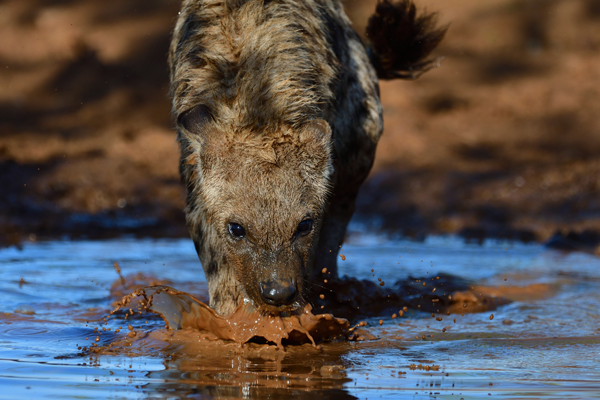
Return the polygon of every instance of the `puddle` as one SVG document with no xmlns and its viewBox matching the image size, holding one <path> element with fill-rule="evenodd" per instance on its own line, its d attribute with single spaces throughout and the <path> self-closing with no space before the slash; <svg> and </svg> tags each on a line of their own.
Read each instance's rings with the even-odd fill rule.
<svg viewBox="0 0 600 400">
<path fill-rule="evenodd" d="M 418 243 L 362 234 L 342 248 L 345 260 L 339 262 L 342 276 L 368 280 L 379 286 L 380 278 L 388 289 L 404 288 L 416 279 L 449 275 L 465 279 L 467 288 L 462 295 L 507 299 L 480 313 L 461 310 L 462 298 L 449 314 L 416 308 L 410 303 L 406 312 L 381 306 L 379 314 L 368 316 L 366 329 L 375 340 L 322 342 L 319 349 L 305 336 L 304 344 L 289 346 L 283 351 L 257 343 L 240 344 L 205 339 L 200 332 L 192 330 L 168 331 L 160 315 L 119 312 L 107 319 L 122 286 L 112 264 L 118 261 L 132 291 L 149 283 L 166 285 L 188 293 L 201 302 L 207 300 L 207 286 L 190 240 L 133 240 L 51 242 L 26 244 L 21 252 L 13 248 L 0 250 L 0 380 L 0 398 L 70 398 L 289 398 L 291 394 L 299 398 L 439 398 L 468 399 L 494 396 L 502 398 L 600 398 L 600 368 L 597 361 L 600 353 L 600 259 L 586 254 L 565 254 L 534 245 L 488 241 L 481 246 L 466 244 L 458 238 L 433 237 Z M 88 347 L 108 349 L 97 353 L 82 350 Z"/>
</svg>

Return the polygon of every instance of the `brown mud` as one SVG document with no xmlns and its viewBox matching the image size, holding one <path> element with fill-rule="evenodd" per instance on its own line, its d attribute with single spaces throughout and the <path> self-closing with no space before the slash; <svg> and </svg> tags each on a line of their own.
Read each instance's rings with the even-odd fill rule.
<svg viewBox="0 0 600 400">
<path fill-rule="evenodd" d="M 465 286 L 465 282 L 450 276 L 444 276 L 438 287 L 444 282 L 454 290 L 447 300 L 437 302 L 419 295 L 420 301 L 401 308 L 391 315 L 378 305 L 387 299 L 389 309 L 392 304 L 391 295 L 382 296 L 364 281 L 346 281 L 344 296 L 355 295 L 359 291 L 369 299 L 361 307 L 351 312 L 351 319 L 357 322 L 353 327 L 348 320 L 328 314 L 313 314 L 310 304 L 295 313 L 276 316 L 261 313 L 249 304 L 241 304 L 232 315 L 223 317 L 192 295 L 163 285 L 139 288 L 117 301 L 112 301 L 115 308 L 110 314 L 124 320 L 114 332 L 104 327 L 108 320 L 106 315 L 101 319 L 91 338 L 91 344 L 78 348 L 93 359 L 104 356 L 146 357 L 157 354 L 170 360 L 174 368 L 193 371 L 202 370 L 213 371 L 227 359 L 243 364 L 251 361 L 274 362 L 280 367 L 261 380 L 265 387 L 285 388 L 280 379 L 300 379 L 305 390 L 315 390 L 318 386 L 314 379 L 341 379 L 344 384 L 345 368 L 340 361 L 323 365 L 316 371 L 314 364 L 323 357 L 334 358 L 356 349 L 396 349 L 401 342 L 459 339 L 464 335 L 452 326 L 467 313 L 488 312 L 513 301 L 529 302 L 549 299 L 557 293 L 558 285 L 532 284 L 525 286 Z M 310 371 L 281 371 L 283 359 L 290 360 L 300 359 L 311 365 Z M 228 376 L 227 385 L 242 385 L 246 383 L 245 375 L 235 373 L 236 368 L 228 364 L 221 367 Z M 439 324 L 438 328 L 427 326 L 425 332 L 415 311 L 431 311 L 432 325 Z M 408 366 L 408 370 L 439 371 L 440 366 L 414 363 Z M 146 324 L 154 313 L 164 321 L 164 328 L 140 324 L 144 319 Z M 29 316 L 13 315 L 1 317 L 5 322 L 31 320 Z M 369 315 L 383 318 L 371 328 L 366 321 L 357 320 Z M 348 308 L 330 301 L 327 308 L 342 312 Z M 202 382 L 213 384 L 219 380 L 210 373 Z M 397 287 L 412 285 L 417 279 L 395 283 Z M 113 284 L 113 296 L 118 294 L 114 289 L 117 285 L 128 286 L 121 279 Z M 503 319 L 501 325 L 513 325 L 515 321 Z M 143 284 L 145 279 L 138 279 L 134 284 Z M 131 324 L 134 319 L 138 322 L 135 329 Z M 489 322 L 494 320 L 494 313 L 489 315 Z M 100 339 L 103 334 L 108 334 L 108 338 Z M 410 314 L 418 318 L 411 321 Z M 383 293 L 394 292 L 390 288 Z M 153 277 L 145 281 L 156 281 Z M 119 324 L 116 319 L 111 325 Z M 399 370 L 398 375 L 407 373 Z M 378 329 L 385 322 L 383 329 Z"/>
<path fill-rule="evenodd" d="M 385 127 L 374 169 L 357 203 L 357 216 L 383 230 L 419 238 L 432 233 L 457 233 L 474 240 L 491 237 L 546 241 L 556 232 L 600 232 L 600 164 L 597 157 L 600 152 L 600 52 L 598 0 L 515 1 L 421 0 L 417 5 L 440 12 L 440 23 L 451 23 L 448 33 L 435 55 L 444 55 L 442 65 L 413 82 L 381 82 Z M 181 2 L 166 0 L 103 1 L 9 0 L 0 3 L 0 184 L 5 195 L 0 196 L 0 245 L 17 244 L 21 241 L 67 236 L 96 238 L 129 234 L 144 236 L 178 237 L 187 235 L 183 213 L 184 197 L 177 170 L 178 153 L 170 115 L 166 60 L 169 38 Z M 376 1 L 346 1 L 347 12 L 361 33 Z M 562 248 L 582 249 L 571 235 Z M 586 251 L 594 252 L 599 243 L 586 245 Z"/>
<path fill-rule="evenodd" d="M 320 286 L 313 285 L 311 292 L 320 292 L 309 306 L 312 312 L 316 314 L 329 313 L 348 320 L 352 323 L 356 323 L 363 318 L 396 314 L 401 316 L 410 309 L 436 313 L 464 313 L 492 311 L 498 307 L 534 293 L 542 299 L 554 293 L 552 286 L 540 284 L 528 289 L 520 286 L 488 287 L 474 284 L 468 280 L 454 275 L 440 273 L 435 276 L 423 277 L 409 277 L 386 286 L 367 280 L 345 277 L 337 279 L 330 278 Z M 145 296 L 145 288 L 156 286 L 167 286 L 173 283 L 169 280 L 156 277 L 143 272 L 139 272 L 125 277 L 121 276 L 111 285 L 110 292 L 113 307 L 124 310 L 123 297 L 134 303 L 128 309 L 130 315 L 139 315 L 139 296 Z M 167 292 L 172 294 L 181 293 L 184 297 L 184 302 L 197 302 L 203 304 L 209 301 L 204 289 L 192 282 L 185 284 L 185 291 L 196 293 L 192 295 L 169 287 Z M 130 297 L 134 292 L 136 296 Z"/>
<path fill-rule="evenodd" d="M 313 315 L 311 311 L 312 307 L 308 305 L 295 313 L 277 316 L 261 313 L 250 304 L 240 304 L 234 312 L 227 316 L 221 316 L 208 306 L 187 293 L 165 286 L 154 286 L 137 290 L 129 295 L 123 297 L 111 314 L 131 305 L 132 300 L 140 299 L 137 305 L 138 313 L 150 311 L 160 315 L 165 322 L 167 330 L 190 330 L 200 332 L 203 339 L 231 341 L 241 346 L 253 340 L 261 340 L 275 344 L 282 349 L 284 343 L 297 344 L 309 342 L 315 347 L 318 342 L 347 339 L 352 329 L 347 320 L 334 317 L 330 314 Z M 135 331 L 131 331 L 130 337 L 136 337 Z"/>
<path fill-rule="evenodd" d="M 369 281 L 350 278 L 329 281 L 318 303 L 306 305 L 303 309 L 278 315 L 267 314 L 258 310 L 250 303 L 241 303 L 231 315 L 221 316 L 202 301 L 190 294 L 165 285 L 168 281 L 139 273 L 126 278 L 122 276 L 120 267 L 115 262 L 115 269 L 120 278 L 111 285 L 110 292 L 114 309 L 109 313 L 122 318 L 128 329 L 121 327 L 113 333 L 121 335 L 106 345 L 93 344 L 83 350 L 98 354 L 116 354 L 143 355 L 150 351 L 176 345 L 179 352 L 212 352 L 221 346 L 228 351 L 242 352 L 247 356 L 258 353 L 262 358 L 272 353 L 274 347 L 281 349 L 309 344 L 318 349 L 322 343 L 372 340 L 379 339 L 370 332 L 363 318 L 376 317 L 394 320 L 401 326 L 410 326 L 408 316 L 416 311 L 428 312 L 438 321 L 449 315 L 492 311 L 515 300 L 545 299 L 555 294 L 555 288 L 549 285 L 536 284 L 525 287 L 490 287 L 475 285 L 455 276 L 443 274 L 433 277 L 419 279 L 410 277 L 387 288 Z M 135 330 L 128 321 L 149 319 L 153 312 L 165 322 L 165 328 L 156 330 Z"/>
</svg>

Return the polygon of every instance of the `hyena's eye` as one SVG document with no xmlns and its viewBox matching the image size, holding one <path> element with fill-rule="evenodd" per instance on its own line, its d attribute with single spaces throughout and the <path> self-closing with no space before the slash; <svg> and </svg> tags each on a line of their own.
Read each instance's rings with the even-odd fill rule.
<svg viewBox="0 0 600 400">
<path fill-rule="evenodd" d="M 178 117 L 178 123 L 185 128 L 188 132 L 197 134 L 201 134 L 211 118 L 210 110 L 205 105 L 199 105 L 184 113 Z"/>
<path fill-rule="evenodd" d="M 313 225 L 313 221 L 309 219 L 308 219 L 301 221 L 297 229 L 297 233 L 301 235 L 309 233 L 311 230 Z"/>
<path fill-rule="evenodd" d="M 233 236 L 237 238 L 241 238 L 245 236 L 246 234 L 245 229 L 240 225 L 236 223 L 229 223 L 228 227 L 229 233 Z"/>
</svg>

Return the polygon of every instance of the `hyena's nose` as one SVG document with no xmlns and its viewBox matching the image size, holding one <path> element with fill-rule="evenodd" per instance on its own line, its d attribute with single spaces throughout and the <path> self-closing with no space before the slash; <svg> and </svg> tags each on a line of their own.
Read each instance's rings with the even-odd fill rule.
<svg viewBox="0 0 600 400">
<path fill-rule="evenodd" d="M 277 281 L 261 282 L 260 287 L 261 296 L 264 302 L 270 305 L 277 306 L 288 305 L 294 300 L 296 292 L 296 284 L 294 280 L 291 280 L 286 282 Z"/>
</svg>

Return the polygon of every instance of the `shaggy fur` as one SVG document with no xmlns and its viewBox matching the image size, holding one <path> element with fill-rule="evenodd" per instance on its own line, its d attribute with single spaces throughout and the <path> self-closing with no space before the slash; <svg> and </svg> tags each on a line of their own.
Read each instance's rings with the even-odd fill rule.
<svg viewBox="0 0 600 400">
<path fill-rule="evenodd" d="M 358 190 L 370 170 L 383 125 L 377 78 L 405 77 L 406 66 L 427 67 L 423 60 L 441 39 L 443 31 L 433 29 L 432 17 L 415 17 L 413 5 L 407 0 L 394 4 L 382 1 L 370 23 L 371 56 L 353 29 L 338 0 L 185 0 L 173 36 L 169 56 L 174 114 L 177 120 L 181 156 L 180 171 L 187 188 L 186 221 L 207 278 L 211 305 L 221 314 L 228 314 L 244 300 L 267 312 L 286 312 L 298 309 L 309 299 L 307 283 L 326 266 L 335 278 L 337 254 L 353 211 Z M 260 287 L 263 282 L 274 282 L 280 285 L 296 285 L 297 295 L 288 304 L 273 306 L 261 300 Z M 400 38 L 406 46 L 393 45 L 387 33 L 410 31 Z M 233 236 L 229 228 L 232 223 L 245 228 L 244 237 Z M 300 222 L 313 221 L 312 228 L 307 232 L 300 230 Z M 405 57 L 393 52 L 410 48 Z M 391 19 L 385 17 L 399 13 L 406 17 Z"/>
</svg>

